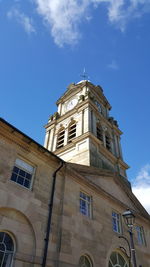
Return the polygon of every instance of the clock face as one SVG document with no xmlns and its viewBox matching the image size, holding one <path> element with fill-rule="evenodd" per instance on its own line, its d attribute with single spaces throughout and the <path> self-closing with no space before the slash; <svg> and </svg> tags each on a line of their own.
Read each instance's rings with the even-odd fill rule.
<svg viewBox="0 0 150 267">
<path fill-rule="evenodd" d="M 78 102 L 77 98 L 73 98 L 75 99 L 72 99 L 67 103 L 66 108 L 67 111 L 71 110 L 77 103 Z"/>
</svg>

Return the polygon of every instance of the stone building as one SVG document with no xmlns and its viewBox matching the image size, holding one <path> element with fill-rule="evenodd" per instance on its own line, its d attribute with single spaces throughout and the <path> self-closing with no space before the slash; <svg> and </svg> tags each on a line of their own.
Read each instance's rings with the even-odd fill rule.
<svg viewBox="0 0 150 267">
<path fill-rule="evenodd" d="M 136 216 L 133 231 L 137 263 L 137 267 L 150 267 L 150 218 L 148 214 L 133 194 L 126 173 L 128 166 L 123 160 L 120 142 L 121 131 L 116 120 L 108 115 L 111 107 L 100 86 L 94 86 L 90 81 L 82 81 L 76 84 L 71 84 L 61 98 L 57 101 L 58 111 L 51 116 L 46 126 L 46 134 L 44 147 L 39 144 L 4 120 L 0 118 L 0 267 L 10 266 L 21 267 L 37 266 L 60 267 L 130 267 L 130 251 L 128 244 L 129 237 L 128 230 L 121 216 L 126 209 L 132 210 Z"/>
</svg>

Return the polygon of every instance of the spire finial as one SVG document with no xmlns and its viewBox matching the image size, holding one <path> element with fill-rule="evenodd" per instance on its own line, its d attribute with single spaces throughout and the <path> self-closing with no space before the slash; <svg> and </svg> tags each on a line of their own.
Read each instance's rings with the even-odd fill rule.
<svg viewBox="0 0 150 267">
<path fill-rule="evenodd" d="M 80 75 L 84 80 L 88 80 L 89 78 L 89 77 L 85 70 L 85 68 L 84 66 L 83 72 L 84 73 Z"/>
</svg>

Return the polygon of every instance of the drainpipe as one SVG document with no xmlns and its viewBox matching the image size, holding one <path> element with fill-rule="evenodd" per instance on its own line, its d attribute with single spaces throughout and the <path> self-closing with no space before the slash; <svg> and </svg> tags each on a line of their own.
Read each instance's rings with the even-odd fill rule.
<svg viewBox="0 0 150 267">
<path fill-rule="evenodd" d="M 45 239 L 44 252 L 42 264 L 42 267 L 45 267 L 46 266 L 47 254 L 49 242 L 49 238 L 51 227 L 51 222 L 52 214 L 53 204 L 55 189 L 56 179 L 56 175 L 59 170 L 63 167 L 64 162 L 62 160 L 60 166 L 56 169 L 52 176 L 53 177 L 52 186 L 51 194 L 49 203 L 48 207 L 49 206 L 48 220 L 47 223 L 46 235 Z"/>
</svg>

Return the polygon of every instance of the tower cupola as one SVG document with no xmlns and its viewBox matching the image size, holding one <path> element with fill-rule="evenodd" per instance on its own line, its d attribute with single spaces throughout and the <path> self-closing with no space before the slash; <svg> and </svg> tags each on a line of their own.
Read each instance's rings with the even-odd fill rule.
<svg viewBox="0 0 150 267">
<path fill-rule="evenodd" d="M 57 105 L 57 112 L 51 115 L 45 128 L 46 128 L 45 147 L 66 161 L 91 166 L 93 166 L 119 172 L 122 176 L 126 177 L 126 170 L 128 166 L 123 160 L 120 142 L 120 137 L 122 133 L 118 127 L 118 123 L 114 118 L 109 116 L 109 111 L 111 110 L 111 106 L 103 93 L 101 86 L 92 84 L 91 81 L 83 80 L 77 83 L 73 83 L 69 85 L 65 93 L 60 97 L 56 103 Z"/>
</svg>

